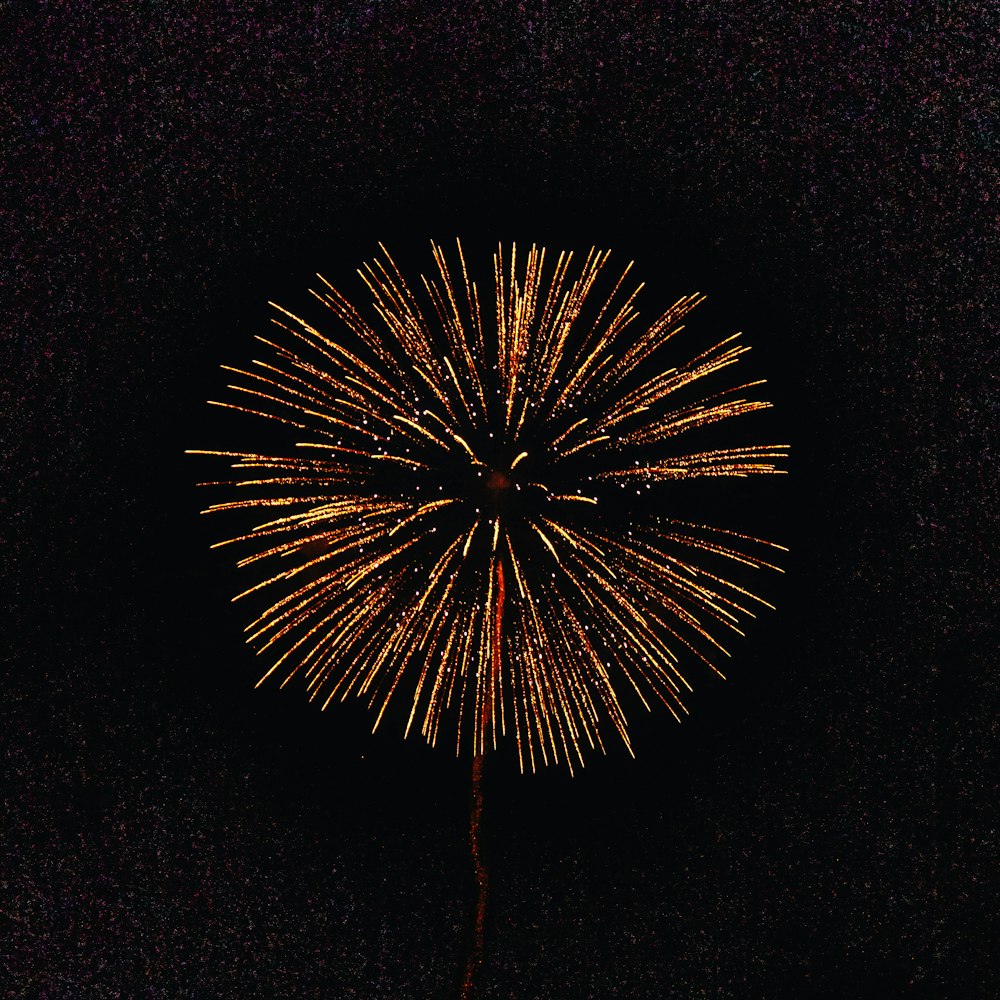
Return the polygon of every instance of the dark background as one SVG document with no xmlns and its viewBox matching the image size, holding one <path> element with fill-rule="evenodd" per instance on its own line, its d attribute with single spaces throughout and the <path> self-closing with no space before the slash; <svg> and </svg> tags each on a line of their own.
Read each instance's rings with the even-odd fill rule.
<svg viewBox="0 0 1000 1000">
<path fill-rule="evenodd" d="M 467 842 L 469 764 L 387 730 L 373 737 L 360 703 L 319 715 L 296 690 L 252 689 L 258 666 L 243 646 L 229 557 L 207 551 L 222 529 L 197 516 L 206 469 L 183 449 L 230 446 L 204 400 L 222 391 L 218 363 L 242 363 L 268 322 L 267 298 L 298 308 L 317 269 L 358 299 L 353 270 L 382 240 L 421 270 L 431 264 L 425 240 L 536 240 L 553 248 L 608 246 L 649 285 L 644 315 L 694 288 L 710 293 L 691 343 L 741 327 L 774 402 L 776 435 L 793 444 L 792 476 L 738 502 L 793 551 L 767 593 L 779 608 L 756 623 L 723 684 L 701 677 L 683 728 L 662 713 L 636 724 L 637 761 L 616 749 L 571 780 L 563 770 L 522 777 L 502 758 L 486 771 L 485 844 L 492 880 L 482 996 L 493 998 L 989 997 L 997 993 L 996 501 L 997 25 L 973 4 L 694 4 L 498 3 L 5 5 L 4 231 L 2 412 L 4 645 L 0 996 L 21 998 L 454 997 L 464 962 L 473 894 Z"/>
</svg>

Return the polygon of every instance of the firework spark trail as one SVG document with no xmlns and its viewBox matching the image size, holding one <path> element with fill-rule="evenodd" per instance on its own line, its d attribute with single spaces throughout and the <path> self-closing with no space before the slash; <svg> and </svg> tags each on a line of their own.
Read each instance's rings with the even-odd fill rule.
<svg viewBox="0 0 1000 1000">
<path fill-rule="evenodd" d="M 481 848 L 481 822 L 483 806 L 483 772 L 487 747 L 482 744 L 477 746 L 472 768 L 472 806 L 470 814 L 470 843 L 477 893 L 472 944 L 462 984 L 460 997 L 464 1000 L 471 996 L 476 975 L 482 964 L 484 949 L 485 919 L 489 879 Z M 501 669 L 501 642 L 505 602 L 505 584 L 503 562 L 498 559 L 495 564 L 495 599 L 492 623 L 492 643 L 488 676 L 481 685 L 478 694 L 480 708 L 479 715 L 480 723 L 478 736 L 485 734 L 486 722 L 494 713 L 494 688 Z"/>
<path fill-rule="evenodd" d="M 493 258 L 493 306 L 485 308 L 460 245 L 455 276 L 440 245 L 431 243 L 436 273 L 417 284 L 429 304 L 427 313 L 389 253 L 357 271 L 373 299 L 370 320 L 324 279 L 314 297 L 336 321 L 327 332 L 278 305 L 273 338 L 257 338 L 270 356 L 227 372 L 236 377 L 220 407 L 270 421 L 296 445 L 292 454 L 271 455 L 252 450 L 198 452 L 228 458 L 236 476 L 215 486 L 236 491 L 207 510 L 261 515 L 265 520 L 218 544 L 249 546 L 241 567 L 269 567 L 239 598 L 275 595 L 247 628 L 248 642 L 272 660 L 261 679 L 303 677 L 309 694 L 325 707 L 335 698 L 364 697 L 380 723 L 393 703 L 408 701 L 406 732 L 416 728 L 433 745 L 450 730 L 457 750 L 467 745 L 477 759 L 511 729 L 523 769 L 551 763 L 582 764 L 587 749 L 605 750 L 603 729 L 610 725 L 630 750 L 624 693 L 684 717 L 685 660 L 708 664 L 729 653 L 720 639 L 766 603 L 744 584 L 744 575 L 778 567 L 758 554 L 783 547 L 737 532 L 650 515 L 630 499 L 674 481 L 779 475 L 788 446 L 768 444 L 705 445 L 703 430 L 771 407 L 751 394 L 761 380 L 726 387 L 718 380 L 749 351 L 735 333 L 687 360 L 673 349 L 683 321 L 705 298 L 699 293 L 682 297 L 647 327 L 640 326 L 629 264 L 602 298 L 596 295 L 610 253 L 593 249 L 578 263 L 572 253 L 499 248 Z"/>
</svg>

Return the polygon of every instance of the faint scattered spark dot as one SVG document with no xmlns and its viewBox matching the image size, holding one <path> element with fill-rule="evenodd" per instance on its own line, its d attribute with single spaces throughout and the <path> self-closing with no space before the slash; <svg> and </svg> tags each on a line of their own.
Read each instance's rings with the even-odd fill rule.
<svg viewBox="0 0 1000 1000">
<path fill-rule="evenodd" d="M 715 569 L 721 562 L 740 576 L 773 565 L 761 555 L 784 547 L 749 535 L 651 514 L 649 501 L 664 482 L 699 477 L 744 477 L 779 473 L 788 445 L 758 444 L 690 451 L 683 447 L 684 434 L 771 406 L 742 396 L 762 381 L 706 391 L 696 384 L 737 363 L 747 350 L 736 333 L 687 361 L 672 348 L 681 320 L 705 298 L 697 293 L 681 298 L 650 326 L 640 328 L 627 267 L 606 296 L 591 295 L 610 253 L 591 249 L 580 266 L 572 254 L 499 247 L 493 258 L 493 289 L 484 304 L 457 240 L 457 269 L 432 242 L 437 275 L 410 286 L 388 253 L 358 272 L 371 294 L 374 312 L 368 319 L 324 279 L 315 297 L 333 316 L 321 330 L 277 305 L 273 339 L 258 337 L 268 353 L 245 370 L 233 368 L 235 401 L 214 404 L 278 423 L 290 440 L 283 456 L 243 451 L 196 451 L 231 459 L 236 479 L 211 485 L 238 490 L 205 512 L 245 511 L 267 520 L 224 542 L 249 548 L 237 565 L 253 568 L 260 578 L 237 598 L 270 593 L 268 605 L 247 628 L 248 640 L 271 664 L 261 679 L 301 677 L 322 707 L 353 694 L 367 698 L 378 726 L 390 704 L 405 703 L 407 735 L 416 728 L 433 745 L 444 738 L 479 755 L 513 732 L 522 769 L 551 763 L 582 764 L 587 749 L 603 750 L 609 728 L 631 749 L 621 692 L 628 690 L 648 709 L 659 701 L 680 720 L 688 660 L 700 660 L 717 673 L 723 637 L 765 601 Z"/>
</svg>

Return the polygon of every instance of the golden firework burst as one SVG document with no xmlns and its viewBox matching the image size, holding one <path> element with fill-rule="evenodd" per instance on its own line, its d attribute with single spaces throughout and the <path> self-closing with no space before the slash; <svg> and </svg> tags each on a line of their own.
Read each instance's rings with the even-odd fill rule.
<svg viewBox="0 0 1000 1000">
<path fill-rule="evenodd" d="M 602 749 L 609 725 L 631 750 L 621 692 L 628 691 L 647 707 L 658 701 L 680 720 L 689 658 L 718 671 L 723 636 L 765 602 L 731 576 L 773 566 L 763 555 L 782 546 L 743 534 L 651 513 L 647 495 L 666 481 L 779 474 L 786 444 L 684 450 L 686 434 L 772 405 L 744 397 L 760 380 L 702 394 L 700 382 L 737 363 L 748 350 L 735 333 L 685 362 L 670 348 L 683 318 L 705 298 L 687 294 L 644 330 L 637 322 L 636 298 L 642 286 L 626 289 L 631 263 L 604 296 L 592 295 L 610 252 L 591 250 L 579 265 L 571 252 L 496 250 L 488 316 L 458 242 L 456 269 L 432 243 L 436 274 L 411 289 L 388 253 L 358 271 L 372 296 L 373 311 L 367 318 L 325 280 L 314 295 L 333 316 L 329 327 L 318 328 L 274 303 L 276 335 L 257 338 L 269 353 L 246 369 L 232 368 L 236 398 L 215 404 L 280 423 L 294 445 L 282 456 L 244 451 L 198 451 L 231 459 L 238 492 L 206 511 L 250 511 L 267 519 L 219 545 L 244 544 L 250 552 L 238 562 L 261 577 L 239 596 L 274 594 L 248 628 L 248 641 L 271 661 L 262 679 L 303 677 L 310 696 L 323 706 L 355 694 L 367 698 L 378 726 L 388 706 L 403 700 L 409 709 L 406 733 L 417 728 L 432 745 L 449 732 L 458 751 L 468 744 L 477 756 L 512 731 L 523 768 L 551 762 L 582 763 L 586 748 Z"/>
</svg>

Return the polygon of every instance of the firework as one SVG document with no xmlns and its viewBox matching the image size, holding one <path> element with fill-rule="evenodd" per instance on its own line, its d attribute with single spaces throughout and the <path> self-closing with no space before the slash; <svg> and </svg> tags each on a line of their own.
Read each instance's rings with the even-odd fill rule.
<svg viewBox="0 0 1000 1000">
<path fill-rule="evenodd" d="M 720 388 L 717 374 L 737 363 L 749 349 L 733 334 L 687 361 L 673 349 L 684 318 L 704 297 L 684 296 L 645 329 L 639 323 L 630 264 L 604 294 L 595 293 L 610 253 L 591 250 L 581 263 L 570 253 L 498 248 L 493 261 L 493 289 L 483 302 L 459 244 L 453 262 L 432 243 L 436 273 L 411 288 L 387 252 L 358 271 L 373 300 L 367 317 L 323 279 L 314 294 L 331 322 L 311 324 L 278 306 L 264 358 L 233 372 L 232 399 L 215 404 L 277 423 L 290 444 L 284 455 L 204 450 L 233 460 L 232 496 L 207 510 L 251 512 L 262 523 L 218 545 L 243 544 L 256 581 L 238 598 L 265 597 L 247 639 L 269 663 L 261 680 L 299 678 L 322 707 L 356 694 L 368 700 L 378 726 L 390 704 L 407 706 L 406 730 L 480 754 L 512 732 L 523 768 L 561 762 L 572 767 L 614 731 L 630 749 L 625 708 L 661 704 L 680 720 L 690 664 L 699 662 L 718 673 L 726 637 L 765 602 L 740 581 L 764 567 L 781 546 L 736 532 L 660 516 L 654 502 L 668 481 L 777 474 L 788 446 L 684 447 L 705 427 L 770 407 L 750 397 L 761 381 Z"/>
</svg>

